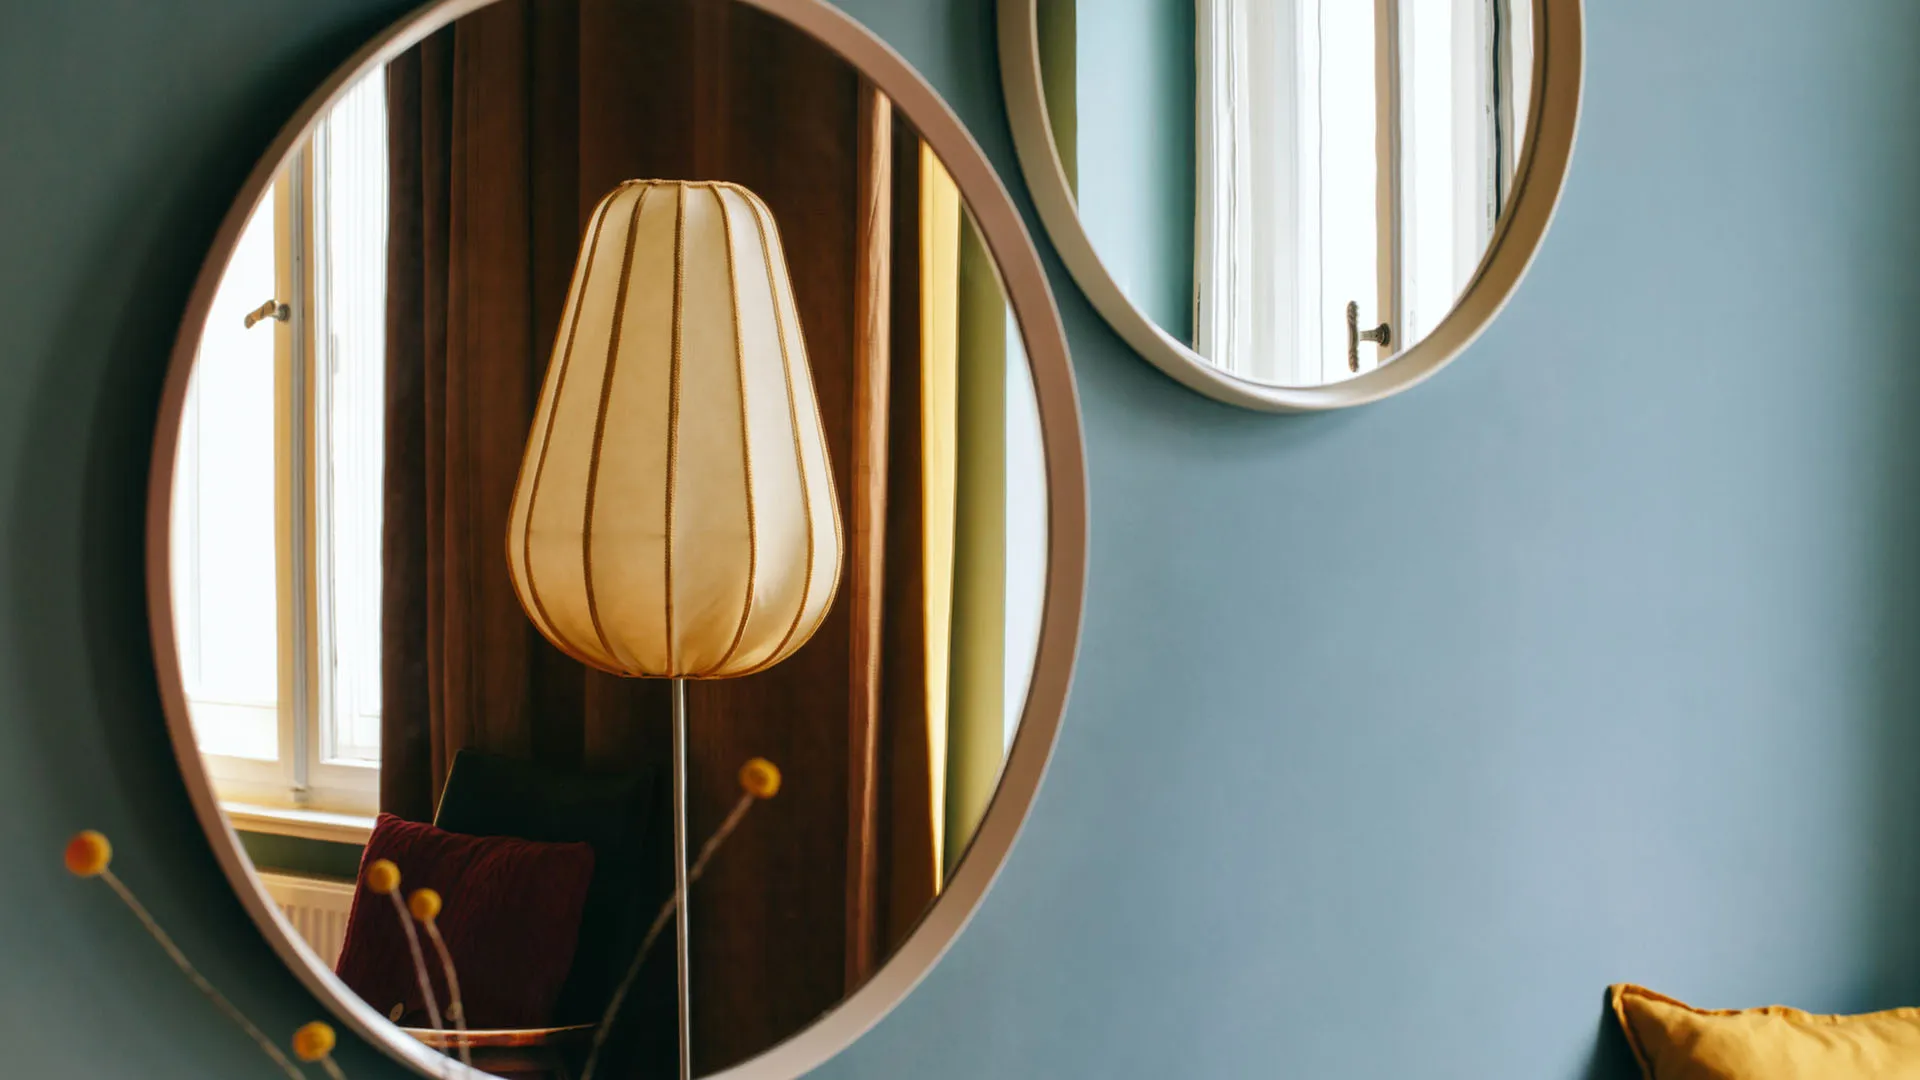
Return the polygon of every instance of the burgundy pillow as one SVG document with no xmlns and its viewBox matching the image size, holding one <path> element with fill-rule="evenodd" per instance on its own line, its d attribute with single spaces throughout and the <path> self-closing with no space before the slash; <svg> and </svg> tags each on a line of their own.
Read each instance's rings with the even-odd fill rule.
<svg viewBox="0 0 1920 1080">
<path fill-rule="evenodd" d="M 372 894 L 365 884 L 365 868 L 377 859 L 390 859 L 401 871 L 403 895 L 424 887 L 439 891 L 444 904 L 436 922 L 448 948 L 463 995 L 467 1025 L 472 1028 L 546 1027 L 552 1020 L 555 1002 L 572 964 L 583 904 L 593 875 L 594 853 L 586 843 L 540 843 L 512 838 L 466 836 L 381 813 L 366 847 L 336 973 L 361 998 L 387 1016 L 399 1004 L 405 1026 L 426 1026 L 426 1013 L 410 953 L 392 897 Z M 444 1015 L 449 1000 L 440 962 L 422 928 L 418 928 L 436 1000 Z"/>
</svg>

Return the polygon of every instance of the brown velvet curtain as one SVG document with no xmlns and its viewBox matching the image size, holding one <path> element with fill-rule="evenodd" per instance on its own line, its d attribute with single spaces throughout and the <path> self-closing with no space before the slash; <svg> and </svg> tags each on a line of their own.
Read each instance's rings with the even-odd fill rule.
<svg viewBox="0 0 1920 1080">
<path fill-rule="evenodd" d="M 774 18 L 724 0 L 506 0 L 456 22 L 389 66 L 392 177 L 389 273 L 382 807 L 409 818 L 429 820 L 453 755 L 464 746 L 576 768 L 663 767 L 668 750 L 666 684 L 593 674 L 547 645 L 521 611 L 507 576 L 504 546 L 510 497 L 586 219 L 600 196 L 626 178 L 733 180 L 766 200 L 782 232 L 843 508 L 851 485 L 858 76 L 823 46 Z M 717 826 L 738 795 L 737 767 L 754 754 L 775 759 L 787 777 L 780 796 L 741 827 L 692 896 L 696 1070 L 707 1073 L 741 1061 L 796 1033 L 845 996 L 848 980 L 850 622 L 844 588 L 821 631 L 789 660 L 753 678 L 697 683 L 690 688 L 689 830 L 696 844 Z M 918 662 L 916 548 L 889 535 L 883 770 L 925 768 Z M 894 269 L 893 452 L 916 444 L 917 350 L 897 348 L 917 324 L 918 288 L 900 290 L 914 268 L 911 226 L 894 230 L 909 259 Z M 880 934 L 889 950 L 921 913 L 918 887 L 888 891 Z M 913 813 L 888 814 L 882 847 L 920 849 Z M 881 807 L 918 806 L 921 781 L 883 782 Z M 662 948 L 648 966 L 671 994 L 672 949 Z M 911 503 L 886 509 L 888 522 L 912 522 Z M 896 498 L 919 466 L 893 470 Z"/>
<path fill-rule="evenodd" d="M 884 603 L 883 716 L 879 750 L 880 796 L 877 952 L 883 959 L 900 946 L 935 897 L 940 868 L 935 855 L 926 653 L 924 533 L 922 374 L 921 141 L 910 125 L 900 122 L 894 134 L 891 364 L 892 372 Z"/>
<path fill-rule="evenodd" d="M 590 199 L 582 198 L 571 119 L 575 114 L 577 17 L 572 4 L 510 2 L 470 15 L 397 59 L 389 68 L 390 203 L 383 623 L 383 809 L 414 820 L 430 820 L 454 753 L 466 747 L 564 766 L 616 770 L 665 760 L 659 733 L 666 699 L 661 685 L 622 680 L 585 669 L 550 646 L 525 618 L 510 585 L 503 553 L 508 507 Z"/>
</svg>

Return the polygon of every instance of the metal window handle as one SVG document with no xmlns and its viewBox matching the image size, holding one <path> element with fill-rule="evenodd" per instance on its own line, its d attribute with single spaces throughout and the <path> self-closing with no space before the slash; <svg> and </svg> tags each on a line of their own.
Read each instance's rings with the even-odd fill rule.
<svg viewBox="0 0 1920 1080">
<path fill-rule="evenodd" d="M 250 329 L 263 320 L 270 319 L 281 322 L 287 322 L 290 318 L 290 305 L 271 299 L 245 315 L 244 328 Z"/>
<path fill-rule="evenodd" d="M 1357 372 L 1359 368 L 1358 346 L 1362 340 L 1372 342 L 1384 348 L 1389 347 L 1393 341 L 1389 323 L 1383 322 L 1373 329 L 1363 331 L 1359 330 L 1358 321 L 1359 308 L 1357 302 L 1350 301 L 1346 309 L 1346 320 L 1348 335 L 1348 356 L 1350 372 Z"/>
</svg>

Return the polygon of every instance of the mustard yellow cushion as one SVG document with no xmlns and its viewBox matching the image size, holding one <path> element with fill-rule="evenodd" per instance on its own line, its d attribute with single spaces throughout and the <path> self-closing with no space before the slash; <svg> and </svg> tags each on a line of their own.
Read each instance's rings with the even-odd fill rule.
<svg viewBox="0 0 1920 1080">
<path fill-rule="evenodd" d="M 1780 1006 L 1740 1010 L 1702 1010 L 1634 985 L 1622 984 L 1611 987 L 1612 1007 L 1647 1080 L 1920 1080 L 1920 1008 L 1903 1008 L 1854 1016 L 1818 1015 Z"/>
</svg>

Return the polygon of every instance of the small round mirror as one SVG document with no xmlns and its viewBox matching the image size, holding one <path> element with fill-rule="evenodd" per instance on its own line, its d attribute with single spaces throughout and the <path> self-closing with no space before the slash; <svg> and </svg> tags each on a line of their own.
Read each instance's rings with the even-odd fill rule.
<svg viewBox="0 0 1920 1080">
<path fill-rule="evenodd" d="M 1582 24 L 1579 0 L 1157 0 L 1091 4 L 1067 0 L 1002 0 L 1002 68 L 1020 159 L 1050 233 L 1082 288 L 1129 342 L 1177 379 L 1225 401 L 1276 410 L 1329 408 L 1371 400 L 1413 384 L 1457 353 L 1498 312 L 1542 237 L 1568 162 L 1579 99 Z"/>
</svg>

